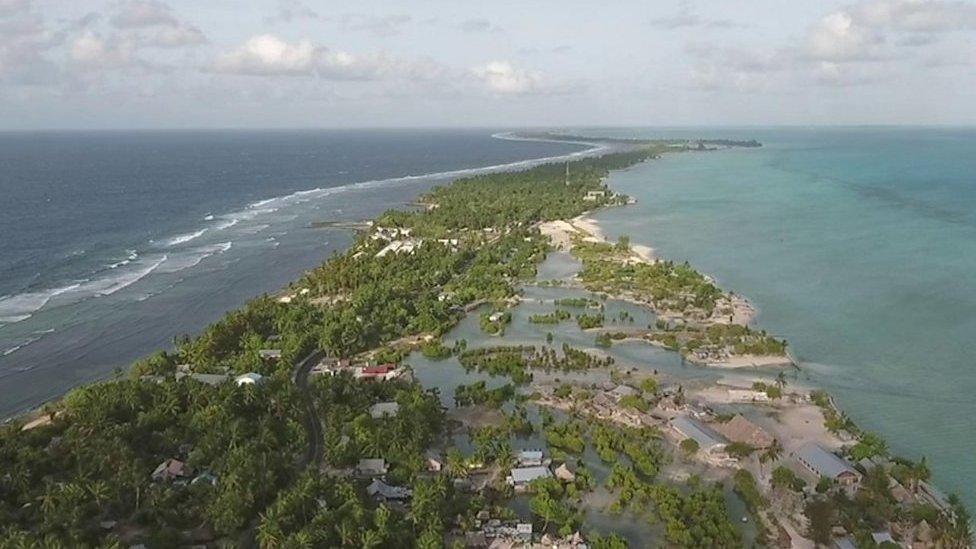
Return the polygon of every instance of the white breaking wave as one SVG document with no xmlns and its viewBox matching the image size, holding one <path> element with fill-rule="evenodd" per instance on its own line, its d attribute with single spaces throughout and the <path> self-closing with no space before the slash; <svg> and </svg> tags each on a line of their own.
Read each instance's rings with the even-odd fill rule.
<svg viewBox="0 0 976 549">
<path fill-rule="evenodd" d="M 232 248 L 232 242 L 224 242 L 217 244 L 196 248 L 187 252 L 178 254 L 171 254 L 163 264 L 158 268 L 156 272 L 161 273 L 172 273 L 181 271 L 195 266 L 205 259 L 219 253 L 223 253 Z"/>
<path fill-rule="evenodd" d="M 66 286 L 49 290 L 23 293 L 0 298 L 0 323 L 12 323 L 24 320 L 43 307 L 54 297 L 71 291 L 80 287 L 79 282 Z"/>
<path fill-rule="evenodd" d="M 240 222 L 240 218 L 232 218 L 220 223 L 213 228 L 216 230 L 223 230 L 227 229 L 236 225 Z"/>
<path fill-rule="evenodd" d="M 166 246 L 174 246 L 188 242 L 200 237 L 209 230 L 205 228 L 195 232 L 186 234 L 180 235 L 171 239 L 166 242 Z"/>
<path fill-rule="evenodd" d="M 138 258 L 138 254 L 136 250 L 129 250 L 127 258 L 124 260 L 108 265 L 108 269 L 115 269 L 122 266 L 126 265 Z"/>
<path fill-rule="evenodd" d="M 164 254 L 161 258 L 144 266 L 139 269 L 135 269 L 122 273 L 115 277 L 108 277 L 92 281 L 82 285 L 79 291 L 100 296 L 105 296 L 113 294 L 118 291 L 135 283 L 151 273 L 167 260 L 168 256 Z"/>
<path fill-rule="evenodd" d="M 28 339 L 18 344 L 3 351 L 0 356 L 7 356 L 37 341 L 41 339 L 41 336 L 37 336 Z"/>
</svg>

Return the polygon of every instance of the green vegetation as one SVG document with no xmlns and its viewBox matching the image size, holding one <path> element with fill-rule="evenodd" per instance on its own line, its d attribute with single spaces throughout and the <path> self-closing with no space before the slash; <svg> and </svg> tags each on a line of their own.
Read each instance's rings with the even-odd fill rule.
<svg viewBox="0 0 976 549">
<path fill-rule="evenodd" d="M 576 318 L 578 324 L 581 330 L 583 330 L 602 327 L 604 323 L 605 319 L 603 314 L 592 315 L 588 314 L 579 314 Z"/>
<path fill-rule="evenodd" d="M 562 321 L 570 319 L 573 316 L 567 311 L 558 309 L 553 312 L 545 314 L 534 314 L 529 317 L 529 322 L 536 324 L 557 324 Z"/>
<path fill-rule="evenodd" d="M 554 301 L 555 305 L 569 307 L 578 307 L 580 308 L 587 307 L 593 308 L 601 306 L 599 302 L 595 300 L 586 298 L 562 298 Z"/>
<path fill-rule="evenodd" d="M 469 385 L 459 385 L 455 390 L 454 402 L 456 406 L 467 406 L 484 404 L 494 408 L 498 408 L 515 396 L 515 389 L 512 384 L 508 384 L 492 389 L 486 389 L 486 381 L 479 381 Z"/>
<path fill-rule="evenodd" d="M 613 364 L 612 357 L 600 358 L 564 343 L 561 356 L 553 349 L 547 347 L 539 348 L 532 346 L 500 346 L 467 350 L 459 355 L 458 360 L 465 369 L 486 373 L 493 376 L 508 376 L 517 384 L 527 383 L 532 380 L 531 369 L 568 371 L 583 371 L 594 368 L 607 367 Z"/>
</svg>

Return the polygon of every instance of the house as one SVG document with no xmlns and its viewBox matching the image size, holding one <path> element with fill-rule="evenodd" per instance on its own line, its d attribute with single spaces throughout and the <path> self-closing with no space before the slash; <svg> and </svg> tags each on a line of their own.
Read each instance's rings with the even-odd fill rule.
<svg viewBox="0 0 976 549">
<path fill-rule="evenodd" d="M 887 543 L 896 544 L 897 546 L 897 542 L 893 538 L 890 531 L 880 531 L 872 533 L 872 539 L 874 540 L 875 544 L 880 545 L 887 542 Z"/>
<path fill-rule="evenodd" d="M 583 199 L 586 201 L 595 201 L 600 198 L 604 198 L 606 195 L 606 191 L 600 190 L 594 190 L 587 192 Z"/>
<path fill-rule="evenodd" d="M 359 474 L 371 476 L 377 476 L 386 474 L 388 470 L 385 460 L 381 458 L 368 458 L 359 460 L 356 469 Z"/>
<path fill-rule="evenodd" d="M 395 378 L 397 376 L 395 364 L 381 364 L 383 365 L 366 366 L 361 368 L 356 372 L 355 377 L 359 378 L 378 379 L 386 380 Z"/>
<path fill-rule="evenodd" d="M 556 478 L 563 481 L 568 482 L 574 482 L 576 478 L 574 473 L 570 469 L 565 462 L 555 469 L 554 473 Z"/>
<path fill-rule="evenodd" d="M 282 357 L 282 351 L 279 349 L 262 349 L 258 351 L 258 353 L 260 358 L 264 360 L 280 360 Z"/>
<path fill-rule="evenodd" d="M 257 385 L 261 383 L 263 379 L 263 375 L 253 372 L 249 372 L 241 375 L 235 378 L 235 382 L 238 387 L 246 385 Z"/>
<path fill-rule="evenodd" d="M 695 440 L 701 450 L 708 454 L 716 454 L 723 453 L 729 441 L 709 427 L 694 419 L 686 415 L 681 415 L 672 419 L 671 426 L 682 438 Z"/>
<path fill-rule="evenodd" d="M 633 396 L 637 394 L 637 390 L 632 387 L 625 385 L 619 385 L 610 391 L 610 395 L 618 401 L 622 398 L 628 396 Z"/>
<path fill-rule="evenodd" d="M 373 419 L 380 419 L 386 417 L 395 417 L 399 410 L 399 404 L 396 402 L 382 402 L 372 405 L 369 409 L 369 413 Z"/>
<path fill-rule="evenodd" d="M 491 322 L 496 322 L 500 321 L 503 317 L 505 313 L 499 312 L 494 312 L 488 316 L 488 320 Z"/>
<path fill-rule="evenodd" d="M 543 465 L 544 455 L 541 450 L 521 450 L 517 456 L 517 462 L 520 467 L 531 467 Z"/>
<path fill-rule="evenodd" d="M 765 430 L 751 422 L 740 414 L 728 422 L 716 425 L 715 430 L 732 442 L 747 444 L 752 447 L 758 449 L 766 449 L 773 445 L 775 438 Z"/>
<path fill-rule="evenodd" d="M 516 526 L 516 537 L 523 541 L 527 542 L 531 541 L 533 532 L 533 527 L 532 523 L 517 523 Z"/>
<path fill-rule="evenodd" d="M 188 378 L 198 382 L 213 386 L 218 386 L 230 380 L 230 376 L 223 374 L 188 373 L 180 371 L 175 374 L 175 379 L 178 380 Z"/>
<path fill-rule="evenodd" d="M 529 467 L 523 467 L 513 468 L 506 481 L 517 488 L 524 488 L 533 481 L 542 478 L 550 478 L 552 474 L 548 467 L 542 466 L 533 466 Z"/>
<path fill-rule="evenodd" d="M 158 482 L 168 482 L 189 477 L 192 473 L 192 469 L 182 461 L 171 458 L 164 461 L 155 469 L 151 475 L 152 480 Z"/>
<path fill-rule="evenodd" d="M 440 455 L 433 453 L 428 453 L 426 456 L 426 468 L 428 472 L 440 472 L 443 468 L 443 461 Z"/>
<path fill-rule="evenodd" d="M 843 486 L 854 486 L 859 483 L 861 476 L 847 461 L 841 458 L 814 442 L 808 442 L 799 447 L 793 454 L 797 461 L 817 477 L 826 477 Z"/>
<path fill-rule="evenodd" d="M 404 487 L 390 485 L 379 479 L 373 479 L 367 489 L 368 495 L 379 501 L 407 501 L 412 495 L 412 491 Z"/>
</svg>

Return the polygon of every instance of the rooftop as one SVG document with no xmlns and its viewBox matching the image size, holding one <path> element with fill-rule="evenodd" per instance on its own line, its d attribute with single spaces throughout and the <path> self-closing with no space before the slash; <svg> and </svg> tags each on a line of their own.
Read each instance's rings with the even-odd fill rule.
<svg viewBox="0 0 976 549">
<path fill-rule="evenodd" d="M 837 456 L 816 443 L 812 442 L 807 442 L 795 451 L 794 455 L 805 465 L 821 476 L 833 479 L 845 474 L 852 474 L 859 477 L 859 473 L 845 460 Z"/>
<path fill-rule="evenodd" d="M 672 421 L 672 426 L 685 437 L 693 439 L 698 443 L 700 448 L 706 451 L 711 451 L 719 447 L 724 447 L 728 442 L 724 437 L 709 427 L 688 416 L 682 415 L 675 417 Z"/>
</svg>

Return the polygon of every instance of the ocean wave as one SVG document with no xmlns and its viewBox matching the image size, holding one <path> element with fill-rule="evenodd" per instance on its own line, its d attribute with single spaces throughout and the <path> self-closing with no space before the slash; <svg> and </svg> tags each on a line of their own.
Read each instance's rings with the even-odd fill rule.
<svg viewBox="0 0 976 549">
<path fill-rule="evenodd" d="M 127 265 L 133 261 L 138 258 L 138 254 L 136 250 L 128 250 L 126 259 L 108 265 L 108 269 L 115 269 L 119 267 Z"/>
<path fill-rule="evenodd" d="M 157 272 L 161 274 L 166 273 L 175 273 L 195 266 L 205 259 L 219 253 L 223 253 L 232 248 L 232 242 L 224 242 L 217 244 L 196 248 L 187 252 L 178 254 L 171 254 L 162 265 L 158 268 Z"/>
<path fill-rule="evenodd" d="M 35 336 L 27 339 L 3 351 L 0 356 L 7 356 L 14 353 L 27 346 L 41 339 L 41 336 Z"/>
<path fill-rule="evenodd" d="M 88 282 L 82 285 L 78 290 L 82 298 L 90 296 L 107 296 L 115 293 L 137 282 L 147 276 L 154 271 L 168 259 L 168 256 L 164 254 L 159 258 L 144 265 L 137 269 L 132 269 L 121 273 L 116 276 L 99 278 Z"/>
<path fill-rule="evenodd" d="M 207 214 L 203 219 L 203 220 L 208 221 L 210 221 L 214 219 L 214 215 L 212 214 Z"/>
<path fill-rule="evenodd" d="M 240 219 L 232 217 L 218 224 L 213 228 L 218 231 L 227 229 L 236 225 L 240 222 Z"/>
<path fill-rule="evenodd" d="M 43 307 L 53 298 L 81 287 L 80 282 L 70 285 L 49 290 L 30 292 L 7 296 L 0 298 L 0 323 L 13 323 L 25 320 Z"/>
<path fill-rule="evenodd" d="M 208 231 L 207 227 L 194 232 L 181 235 L 177 236 L 166 241 L 166 246 L 174 246 L 182 244 L 193 240 L 201 236 Z"/>
</svg>

